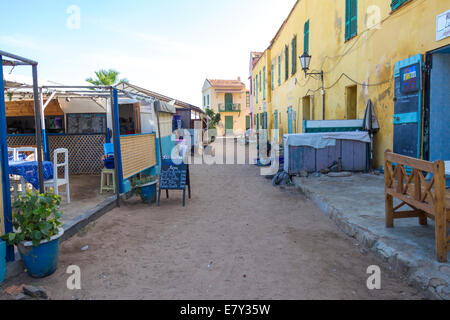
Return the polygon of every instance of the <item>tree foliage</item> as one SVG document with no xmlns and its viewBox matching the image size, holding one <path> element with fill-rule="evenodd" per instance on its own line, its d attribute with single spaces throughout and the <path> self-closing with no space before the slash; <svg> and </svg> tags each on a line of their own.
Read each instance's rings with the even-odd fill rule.
<svg viewBox="0 0 450 320">
<path fill-rule="evenodd" d="M 86 81 L 94 85 L 99 86 L 112 86 L 118 83 L 128 83 L 128 79 L 122 79 L 118 80 L 119 72 L 115 70 L 112 69 L 106 70 L 103 69 L 95 72 L 96 76 L 96 79 L 91 78 L 87 78 Z"/>
<path fill-rule="evenodd" d="M 216 127 L 219 123 L 221 121 L 221 117 L 220 113 L 217 113 L 217 114 L 211 109 L 206 108 L 205 113 L 206 111 L 207 116 L 211 119 L 209 125 L 209 129 L 216 129 Z"/>
</svg>

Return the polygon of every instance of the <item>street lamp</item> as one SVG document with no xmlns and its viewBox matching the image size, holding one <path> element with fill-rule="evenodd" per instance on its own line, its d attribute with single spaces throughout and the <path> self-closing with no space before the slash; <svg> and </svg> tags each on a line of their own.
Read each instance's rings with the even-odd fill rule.
<svg viewBox="0 0 450 320">
<path fill-rule="evenodd" d="M 302 56 L 299 57 L 302 68 L 302 69 L 305 73 L 305 79 L 309 76 L 320 76 L 320 77 L 322 84 L 321 92 L 323 99 L 323 120 L 325 120 L 325 96 L 324 77 L 324 73 L 322 69 L 320 72 L 308 72 L 308 71 L 310 67 L 311 58 L 313 57 L 306 52 L 304 52 Z"/>
</svg>

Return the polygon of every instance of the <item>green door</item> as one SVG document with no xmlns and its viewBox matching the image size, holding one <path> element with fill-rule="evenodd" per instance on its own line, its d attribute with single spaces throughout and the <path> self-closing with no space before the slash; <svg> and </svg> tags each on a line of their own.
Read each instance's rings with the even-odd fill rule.
<svg viewBox="0 0 450 320">
<path fill-rule="evenodd" d="M 225 96 L 225 110 L 228 111 L 233 111 L 233 97 L 232 93 L 226 93 Z"/>
<path fill-rule="evenodd" d="M 251 126 L 250 121 L 250 119 L 251 121 L 250 116 L 246 116 L 246 130 L 250 129 Z"/>
<path fill-rule="evenodd" d="M 234 123 L 233 116 L 225 116 L 225 129 L 228 130 L 234 130 Z"/>
</svg>

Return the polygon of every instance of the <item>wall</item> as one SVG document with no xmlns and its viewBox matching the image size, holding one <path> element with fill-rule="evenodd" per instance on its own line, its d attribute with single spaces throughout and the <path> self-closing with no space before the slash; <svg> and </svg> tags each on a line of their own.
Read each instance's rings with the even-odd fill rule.
<svg viewBox="0 0 450 320">
<path fill-rule="evenodd" d="M 22 101 L 13 101 L 5 103 L 6 113 L 6 117 L 34 117 L 35 115 L 34 104 L 34 100 L 24 100 Z M 46 108 L 45 111 L 45 116 L 53 116 L 64 115 L 63 111 L 60 106 L 57 99 L 53 99 Z"/>
<path fill-rule="evenodd" d="M 284 47 L 289 44 L 289 65 L 291 61 L 291 43 L 293 36 L 297 34 L 297 56 L 304 52 L 303 33 L 305 21 L 310 20 L 309 53 L 312 57 L 310 71 L 324 70 L 325 89 L 325 119 L 332 120 L 346 119 L 346 87 L 356 84 L 347 78 L 344 73 L 357 82 L 357 118 L 362 119 L 368 99 L 372 100 L 380 125 L 380 131 L 375 138 L 375 166 L 379 167 L 383 162 L 383 154 L 385 149 L 393 147 L 393 110 L 394 86 L 393 75 L 395 63 L 418 53 L 422 54 L 450 43 L 450 38 L 436 42 L 436 16 L 448 10 L 448 1 L 434 1 L 412 0 L 391 13 L 390 0 L 358 0 L 357 35 L 345 42 L 345 1 L 329 0 L 325 6 L 323 1 L 300 0 L 297 4 L 265 53 L 265 58 L 260 59 L 254 69 L 254 77 L 265 66 L 269 72 L 271 62 L 281 55 L 281 86 L 277 83 L 278 63 L 275 64 L 275 88 L 272 94 L 268 93 L 267 103 L 269 128 L 273 128 L 273 111 L 278 110 L 281 114 L 281 130 L 287 133 L 287 108 L 291 106 L 298 116 L 297 126 L 293 131 L 302 132 L 302 98 L 311 94 L 314 119 L 323 119 L 323 109 L 320 80 L 309 77 L 306 80 L 297 57 L 297 72 L 292 76 L 290 71 L 288 81 L 284 80 Z M 368 29 L 369 23 L 379 16 L 382 22 L 378 27 Z M 262 111 L 262 99 L 255 105 L 257 109 Z"/>
<path fill-rule="evenodd" d="M 4 219 L 4 215 L 3 196 L 3 186 L 2 179 L 0 178 L 0 236 L 4 235 L 5 231 Z M 1 178 L 2 176 L 2 169 L 0 165 L 0 176 Z"/>
</svg>

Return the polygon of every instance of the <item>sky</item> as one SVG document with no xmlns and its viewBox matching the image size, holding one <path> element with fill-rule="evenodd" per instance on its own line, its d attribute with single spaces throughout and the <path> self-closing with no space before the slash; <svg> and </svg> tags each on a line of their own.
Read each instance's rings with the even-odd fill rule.
<svg viewBox="0 0 450 320">
<path fill-rule="evenodd" d="M 39 62 L 38 69 L 39 78 L 69 85 L 86 85 L 85 78 L 96 76 L 93 72 L 102 69 L 114 69 L 120 72 L 120 78 L 126 78 L 133 84 L 197 106 L 202 106 L 202 87 L 205 79 L 236 79 L 240 77 L 248 85 L 250 51 L 264 51 L 295 4 L 295 0 L 132 0 L 125 1 L 109 0 L 18 0 L 12 1 L 1 0 L 0 21 L 0 50 L 16 54 Z M 11 74 L 31 76 L 31 69 L 26 67 L 16 67 Z M 12 68 L 5 68 L 4 73 L 10 73 Z"/>
</svg>

